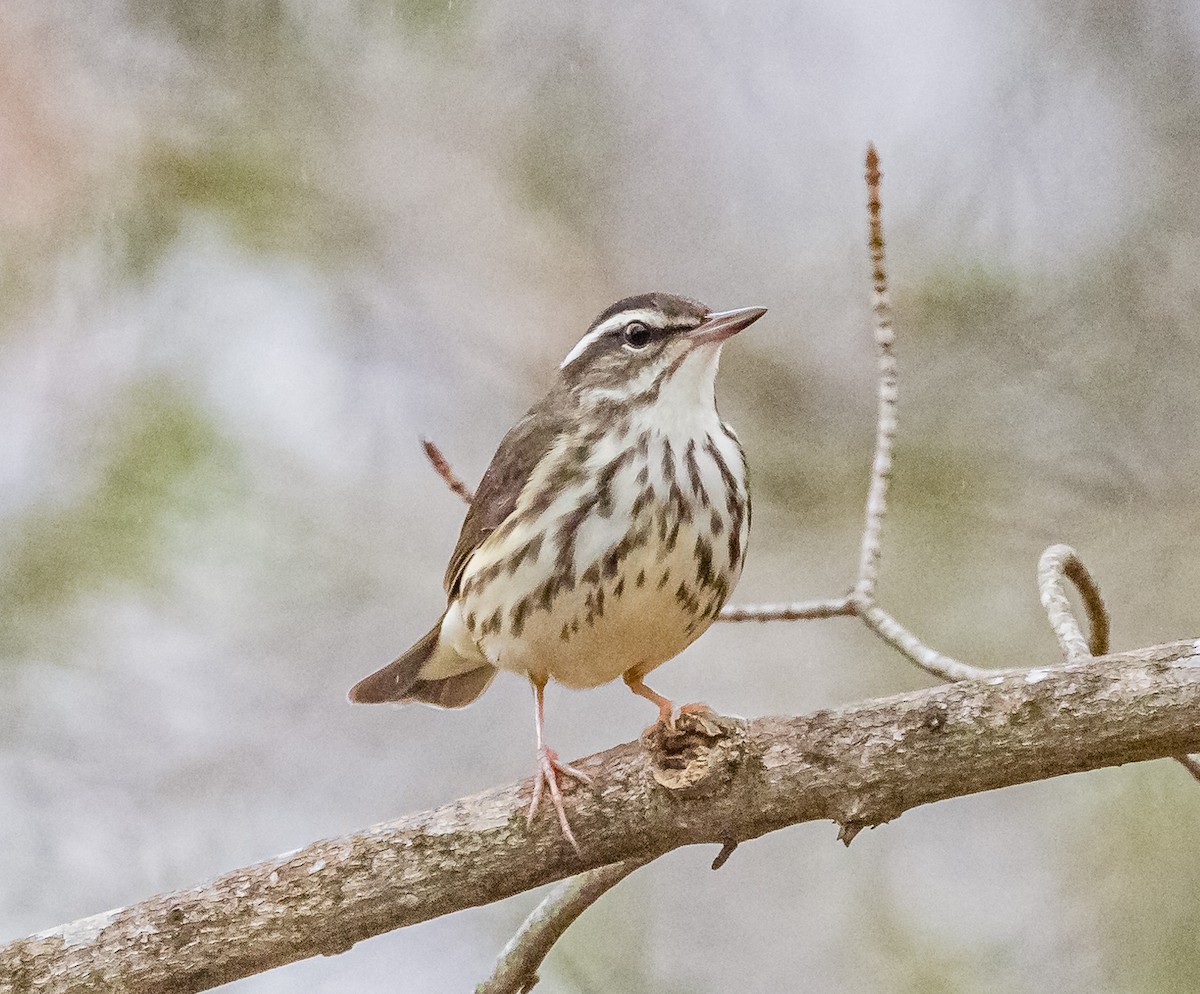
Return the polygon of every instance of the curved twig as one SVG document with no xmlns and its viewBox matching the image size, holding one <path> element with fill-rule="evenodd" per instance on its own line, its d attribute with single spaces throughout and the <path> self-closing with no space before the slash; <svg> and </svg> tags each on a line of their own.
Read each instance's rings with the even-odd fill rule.
<svg viewBox="0 0 1200 994">
<path fill-rule="evenodd" d="M 1067 661 L 1082 660 L 1094 655 L 1103 655 L 1108 652 L 1110 627 L 1109 616 L 1097 584 L 1072 547 L 1064 544 L 1056 544 L 1047 548 L 1040 557 L 1037 570 L 1040 598 Z M 1072 581 L 1084 604 L 1089 623 L 1090 639 L 1085 640 L 1065 592 L 1063 581 L 1064 577 Z"/>
<path fill-rule="evenodd" d="M 476 987 L 475 994 L 528 994 L 539 981 L 538 970 L 554 944 L 577 918 L 605 893 L 634 871 L 649 862 L 651 858 L 633 858 L 590 870 L 562 882 L 551 891 L 526 919 L 499 955 L 491 977 Z"/>
<path fill-rule="evenodd" d="M 1110 618 L 1096 582 L 1073 548 L 1065 544 L 1055 544 L 1045 550 L 1039 560 L 1037 574 L 1041 600 L 1067 662 L 1080 662 L 1109 652 Z M 1089 623 L 1089 639 L 1085 640 L 1064 589 L 1063 578 L 1071 580 L 1082 599 Z M 1200 783 L 1200 759 L 1184 754 L 1172 758 L 1183 766 Z"/>
</svg>

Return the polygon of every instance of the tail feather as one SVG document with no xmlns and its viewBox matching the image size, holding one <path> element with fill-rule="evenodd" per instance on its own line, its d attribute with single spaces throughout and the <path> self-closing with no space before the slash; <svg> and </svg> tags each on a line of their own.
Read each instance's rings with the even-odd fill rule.
<svg viewBox="0 0 1200 994">
<path fill-rule="evenodd" d="M 463 707 L 482 694 L 496 673 L 495 668 L 487 664 L 462 671 L 461 667 L 466 661 L 454 654 L 452 668 L 460 671 L 449 676 L 423 679 L 421 673 L 445 671 L 435 658 L 439 651 L 452 652 L 450 648 L 440 646 L 441 619 L 438 624 L 398 659 L 360 681 L 348 693 L 352 703 L 421 702 L 449 708 Z"/>
<path fill-rule="evenodd" d="M 486 665 L 452 677 L 432 680 L 420 680 L 414 684 L 404 699 L 408 701 L 417 701 L 445 708 L 460 708 L 469 704 L 482 694 L 497 673 L 496 667 Z"/>
</svg>

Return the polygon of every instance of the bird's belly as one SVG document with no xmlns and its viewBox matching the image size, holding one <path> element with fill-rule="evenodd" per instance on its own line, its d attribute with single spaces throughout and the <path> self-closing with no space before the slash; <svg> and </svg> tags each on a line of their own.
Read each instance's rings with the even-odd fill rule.
<svg viewBox="0 0 1200 994">
<path fill-rule="evenodd" d="M 570 593 L 557 598 L 551 611 L 533 615 L 522 645 L 498 645 L 500 665 L 539 676 L 546 675 L 570 687 L 589 687 L 610 681 L 633 669 L 643 674 L 678 654 L 707 628 L 712 618 L 699 618 L 694 598 L 678 592 L 687 565 L 684 556 L 631 556 L 627 569 L 596 584 L 580 584 Z"/>
<path fill-rule="evenodd" d="M 707 518 L 704 525 L 677 521 L 661 508 L 639 521 L 630 521 L 602 556 L 579 565 L 568 583 L 550 559 L 542 570 L 527 568 L 466 593 L 462 604 L 480 650 L 493 665 L 542 679 L 551 678 L 574 688 L 592 687 L 615 679 L 632 669 L 642 675 L 678 654 L 710 626 L 739 576 L 741 559 L 731 568 L 723 551 L 728 543 L 715 541 Z"/>
<path fill-rule="evenodd" d="M 748 537 L 749 519 L 743 460 L 735 440 L 721 428 L 715 435 L 671 440 L 647 429 L 633 446 L 597 446 L 596 465 L 577 485 L 562 487 L 544 507 L 530 501 L 527 513 L 517 513 L 480 545 L 465 568 L 457 599 L 468 637 L 492 665 L 581 688 L 608 682 L 631 670 L 642 675 L 680 652 L 710 626 L 739 578 Z"/>
</svg>

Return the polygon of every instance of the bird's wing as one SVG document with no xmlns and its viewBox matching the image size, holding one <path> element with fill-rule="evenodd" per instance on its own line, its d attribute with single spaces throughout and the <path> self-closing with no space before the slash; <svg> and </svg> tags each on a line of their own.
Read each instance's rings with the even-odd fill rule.
<svg viewBox="0 0 1200 994">
<path fill-rule="evenodd" d="M 558 421 L 548 403 L 544 402 L 535 407 L 509 431 L 501 443 L 475 493 L 445 575 L 444 584 L 448 596 L 454 598 L 469 558 L 492 532 L 499 528 L 513 511 L 519 496 L 540 460 L 550 449 L 558 434 Z"/>
</svg>

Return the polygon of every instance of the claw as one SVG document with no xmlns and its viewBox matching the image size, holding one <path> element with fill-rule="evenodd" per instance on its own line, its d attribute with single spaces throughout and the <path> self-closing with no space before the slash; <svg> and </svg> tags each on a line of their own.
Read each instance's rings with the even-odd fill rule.
<svg viewBox="0 0 1200 994">
<path fill-rule="evenodd" d="M 533 795 L 527 815 L 527 825 L 531 824 L 541 801 L 545 788 L 549 787 L 549 794 L 557 815 L 562 834 L 576 852 L 580 853 L 580 847 L 571 829 L 565 811 L 559 780 L 559 774 L 572 777 L 585 785 L 591 785 L 591 778 L 580 770 L 559 761 L 555 752 L 547 746 L 543 745 L 538 749 L 538 769 L 535 775 L 535 783 Z"/>
<path fill-rule="evenodd" d="M 559 774 L 572 777 L 585 785 L 591 785 L 591 778 L 578 769 L 559 761 L 556 754 L 544 741 L 544 681 L 540 682 L 531 678 L 535 694 L 535 725 L 537 744 L 538 767 L 535 776 L 533 795 L 527 815 L 527 826 L 531 824 L 547 786 L 564 837 L 578 855 L 580 847 L 572 832 L 565 812 L 559 780 Z"/>
</svg>

